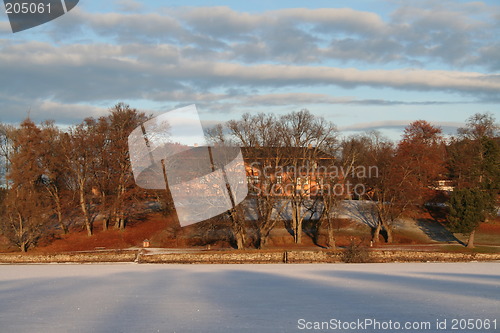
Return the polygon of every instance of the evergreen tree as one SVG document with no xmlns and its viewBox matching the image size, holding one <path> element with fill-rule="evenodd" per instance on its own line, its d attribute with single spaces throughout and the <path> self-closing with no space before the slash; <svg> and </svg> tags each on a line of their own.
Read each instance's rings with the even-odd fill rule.
<svg viewBox="0 0 500 333">
<path fill-rule="evenodd" d="M 490 114 L 476 114 L 468 120 L 466 127 L 458 130 L 460 138 L 453 141 L 449 147 L 449 170 L 452 177 L 457 182 L 457 188 L 452 195 L 449 203 L 450 207 L 449 220 L 452 231 L 470 235 L 467 247 L 473 247 L 475 229 L 490 216 L 494 214 L 500 187 L 500 147 L 497 142 L 498 126 L 495 122 L 495 118 Z"/>
<path fill-rule="evenodd" d="M 475 231 L 481 222 L 486 220 L 490 205 L 491 199 L 491 195 L 487 192 L 477 189 L 471 189 L 466 188 L 462 189 L 458 189 L 452 193 L 449 204 L 450 209 L 449 218 L 450 226 L 452 231 L 458 233 L 467 234 L 470 236 L 466 247 L 473 248 L 474 246 L 474 237 Z"/>
</svg>

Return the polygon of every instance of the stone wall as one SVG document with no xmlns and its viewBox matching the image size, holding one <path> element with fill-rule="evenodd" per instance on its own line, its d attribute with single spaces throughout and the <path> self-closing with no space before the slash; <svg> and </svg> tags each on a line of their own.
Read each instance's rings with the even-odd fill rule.
<svg viewBox="0 0 500 333">
<path fill-rule="evenodd" d="M 250 252 L 222 251 L 191 253 L 179 253 L 147 255 L 139 255 L 139 263 L 181 263 L 198 264 L 202 263 L 207 264 L 238 264 L 242 263 L 246 264 L 285 263 L 337 263 L 342 262 L 342 251 L 312 250 L 310 251 L 288 251 L 270 252 L 260 251 Z M 369 251 L 368 261 L 376 263 L 399 262 L 458 262 L 481 261 L 496 261 L 500 260 L 500 254 L 454 253 L 418 252 L 406 251 Z"/>
<path fill-rule="evenodd" d="M 369 253 L 374 262 L 459 262 L 482 261 L 495 261 L 500 260 L 500 253 L 494 254 L 472 253 L 452 253 L 430 252 L 402 251 L 376 251 Z"/>
<path fill-rule="evenodd" d="M 283 262 L 283 252 L 263 252 L 257 251 L 248 253 L 248 252 L 241 253 L 234 251 L 214 251 L 212 252 L 177 253 L 158 254 L 152 255 L 140 255 L 138 261 L 141 263 L 184 263 L 191 264 L 208 263 L 206 264 L 215 263 L 230 264 L 253 263 L 259 264 L 268 263 L 278 263 Z"/>
<path fill-rule="evenodd" d="M 232 251 L 207 251 L 180 253 L 148 254 L 144 251 L 90 252 L 80 253 L 46 254 L 0 254 L 0 263 L 81 263 L 114 262 L 161 263 L 200 264 L 250 264 L 283 263 L 337 263 L 342 262 L 342 251 L 325 250 L 263 251 Z M 377 263 L 396 262 L 459 262 L 482 261 L 500 261 L 500 254 L 462 253 L 451 253 L 404 251 L 369 251 L 368 261 Z"/>
<path fill-rule="evenodd" d="M 120 251 L 118 252 L 96 252 L 84 253 L 78 252 L 72 253 L 50 254 L 0 254 L 0 263 L 23 263 L 27 264 L 32 263 L 86 263 L 109 262 L 133 262 L 137 256 L 137 252 L 133 251 Z"/>
</svg>

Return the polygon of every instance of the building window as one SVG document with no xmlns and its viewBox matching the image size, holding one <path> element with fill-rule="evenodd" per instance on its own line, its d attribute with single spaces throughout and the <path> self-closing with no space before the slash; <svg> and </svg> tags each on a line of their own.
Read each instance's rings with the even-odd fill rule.
<svg viewBox="0 0 500 333">
<path fill-rule="evenodd" d="M 250 185 L 250 183 L 257 184 L 260 182 L 259 177 L 260 176 L 247 176 L 247 181 Z"/>
<path fill-rule="evenodd" d="M 296 183 L 298 184 L 296 185 L 308 185 L 309 183 L 309 176 L 305 176 L 307 177 L 297 177 Z"/>
</svg>

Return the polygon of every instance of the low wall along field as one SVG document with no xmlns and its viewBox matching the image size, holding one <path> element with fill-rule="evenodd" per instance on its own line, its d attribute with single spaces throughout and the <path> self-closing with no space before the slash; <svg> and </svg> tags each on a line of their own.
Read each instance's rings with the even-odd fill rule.
<svg viewBox="0 0 500 333">
<path fill-rule="evenodd" d="M 160 253 L 150 254 L 145 250 L 136 250 L 134 251 L 79 252 L 56 254 L 0 254 L 0 263 L 6 264 L 15 263 L 21 264 L 42 263 L 91 263 L 114 262 L 157 263 L 194 264 L 260 264 L 283 263 L 339 263 L 345 261 L 344 252 L 330 250 L 298 251 L 204 251 L 184 253 Z M 500 253 L 491 254 L 475 253 L 450 253 L 403 251 L 368 251 L 365 262 L 381 263 L 396 262 L 459 262 L 482 261 L 500 261 Z"/>
</svg>

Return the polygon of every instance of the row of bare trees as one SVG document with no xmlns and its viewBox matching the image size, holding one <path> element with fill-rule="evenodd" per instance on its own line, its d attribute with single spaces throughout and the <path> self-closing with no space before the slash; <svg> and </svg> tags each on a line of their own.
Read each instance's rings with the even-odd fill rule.
<svg viewBox="0 0 500 333">
<path fill-rule="evenodd" d="M 244 209 L 239 219 L 239 227 L 232 230 L 236 237 L 241 237 L 239 233 L 247 231 L 240 225 L 245 223 L 248 215 L 253 215 L 257 238 L 256 245 L 261 248 L 266 245 L 272 230 L 278 222 L 283 220 L 282 216 L 287 211 L 290 215 L 287 223 L 296 243 L 302 242 L 304 220 L 311 215 L 311 210 L 316 202 L 312 200 L 310 190 L 305 185 L 314 181 L 315 171 L 319 158 L 327 152 L 334 152 L 337 142 L 338 132 L 335 125 L 321 117 L 316 117 L 307 110 L 303 110 L 278 117 L 272 114 L 244 114 L 240 120 L 232 120 L 213 129 L 209 134 L 214 144 L 230 144 L 242 147 L 247 161 L 251 196 L 248 205 L 252 212 L 246 214 Z M 279 188 L 287 188 L 287 193 L 278 193 Z M 284 172 L 285 167 L 292 172 Z"/>
<path fill-rule="evenodd" d="M 310 234 L 316 244 L 321 232 L 326 233 L 326 246 L 335 247 L 335 222 L 345 199 L 365 200 L 374 216 L 372 241 L 377 242 L 382 231 L 387 242 L 393 242 L 393 222 L 434 198 L 439 179 L 452 179 L 460 187 L 479 187 L 498 193 L 498 128 L 491 114 L 474 114 L 456 138 L 445 139 L 440 129 L 425 121 L 415 121 L 407 127 L 401 140 L 395 143 L 375 132 L 341 139 L 335 124 L 304 110 L 279 116 L 268 114 L 244 114 L 241 119 L 228 121 L 209 130 L 207 134 L 214 145 L 229 145 L 242 147 L 247 167 L 250 195 L 246 201 L 218 219 L 227 222 L 236 248 L 242 248 L 252 243 L 258 248 L 266 247 L 272 231 L 279 223 L 284 223 L 296 243 L 300 245 L 304 233 Z M 37 125 L 28 118 L 17 127 L 0 126 L 0 158 L 2 170 L 7 177 L 2 179 L 0 222 L 2 234 L 24 252 L 56 230 L 67 234 L 72 224 L 81 225 L 90 237 L 94 233 L 95 218 L 100 215 L 103 231 L 110 227 L 124 229 L 130 217 L 146 193 L 134 184 L 126 139 L 131 131 L 149 119 L 145 114 L 121 103 L 111 108 L 108 116 L 86 119 L 80 124 L 63 131 L 51 121 Z"/>
<path fill-rule="evenodd" d="M 103 217 L 103 230 L 111 225 L 119 229 L 125 228 L 127 217 L 134 206 L 134 200 L 140 191 L 134 185 L 129 163 L 127 137 L 132 130 L 147 119 L 146 115 L 124 104 L 118 104 L 110 110 L 109 115 L 98 119 L 88 118 L 78 125 L 64 131 L 55 126 L 53 122 L 45 122 L 38 126 L 29 118 L 23 121 L 18 128 L 3 125 L 1 133 L 2 155 L 3 166 L 7 176 L 2 191 L 1 232 L 14 244 L 24 251 L 33 246 L 42 238 L 54 232 L 56 225 L 64 233 L 68 232 L 70 225 L 76 221 L 81 221 L 90 237 L 94 231 L 94 222 L 98 214 Z"/>
<path fill-rule="evenodd" d="M 500 189 L 500 149 L 499 126 L 491 113 L 478 114 L 468 118 L 465 127 L 459 129 L 456 136 L 446 138 L 440 129 L 424 121 L 415 121 L 406 128 L 401 141 L 395 145 L 387 140 L 382 139 L 375 133 L 354 137 L 346 141 L 343 150 L 344 159 L 358 158 L 358 163 L 378 166 L 379 176 L 368 178 L 364 181 L 367 187 L 366 197 L 374 202 L 378 219 L 373 235 L 373 241 L 377 243 L 381 229 L 385 231 L 388 243 L 393 241 L 392 232 L 394 221 L 405 214 L 410 215 L 430 201 L 447 199 L 435 197 L 443 191 L 437 192 L 440 180 L 456 190 L 469 189 L 477 190 L 485 194 L 488 199 L 486 206 L 489 211 L 482 215 L 486 220 L 494 211 Z M 470 234 L 469 245 L 473 244 L 474 230 L 478 225 L 473 228 L 450 228 L 454 231 Z"/>
<path fill-rule="evenodd" d="M 387 242 L 393 242 L 393 226 L 395 221 L 405 215 L 411 216 L 430 201 L 437 200 L 439 184 L 442 180 L 450 181 L 459 188 L 487 182 L 493 198 L 499 193 L 498 156 L 492 156 L 493 147 L 498 147 L 498 128 L 492 115 L 487 113 L 473 115 L 454 138 L 446 138 L 440 128 L 422 120 L 416 121 L 407 126 L 400 141 L 395 143 L 375 132 L 350 137 L 340 140 L 335 125 L 321 117 L 314 116 L 307 109 L 278 117 L 271 114 L 244 114 L 240 120 L 233 120 L 217 127 L 209 133 L 214 142 L 235 144 L 246 148 L 246 158 L 251 167 L 250 188 L 253 195 L 251 202 L 257 234 L 256 246 L 261 247 L 265 246 L 272 230 L 280 220 L 287 224 L 296 244 L 302 243 L 303 225 L 306 220 L 315 226 L 312 236 L 315 243 L 320 232 L 326 231 L 326 246 L 335 247 L 334 222 L 343 200 L 353 199 L 367 200 L 375 222 L 372 226 L 372 242 L 378 242 L 382 231 Z M 272 191 L 279 186 L 287 185 L 292 190 L 285 194 Z M 282 172 L 284 167 L 290 167 L 293 172 Z M 245 223 L 245 217 L 240 217 L 240 224 Z M 315 187 L 303 185 L 315 182 Z M 239 226 L 239 232 L 247 230 Z"/>
</svg>

